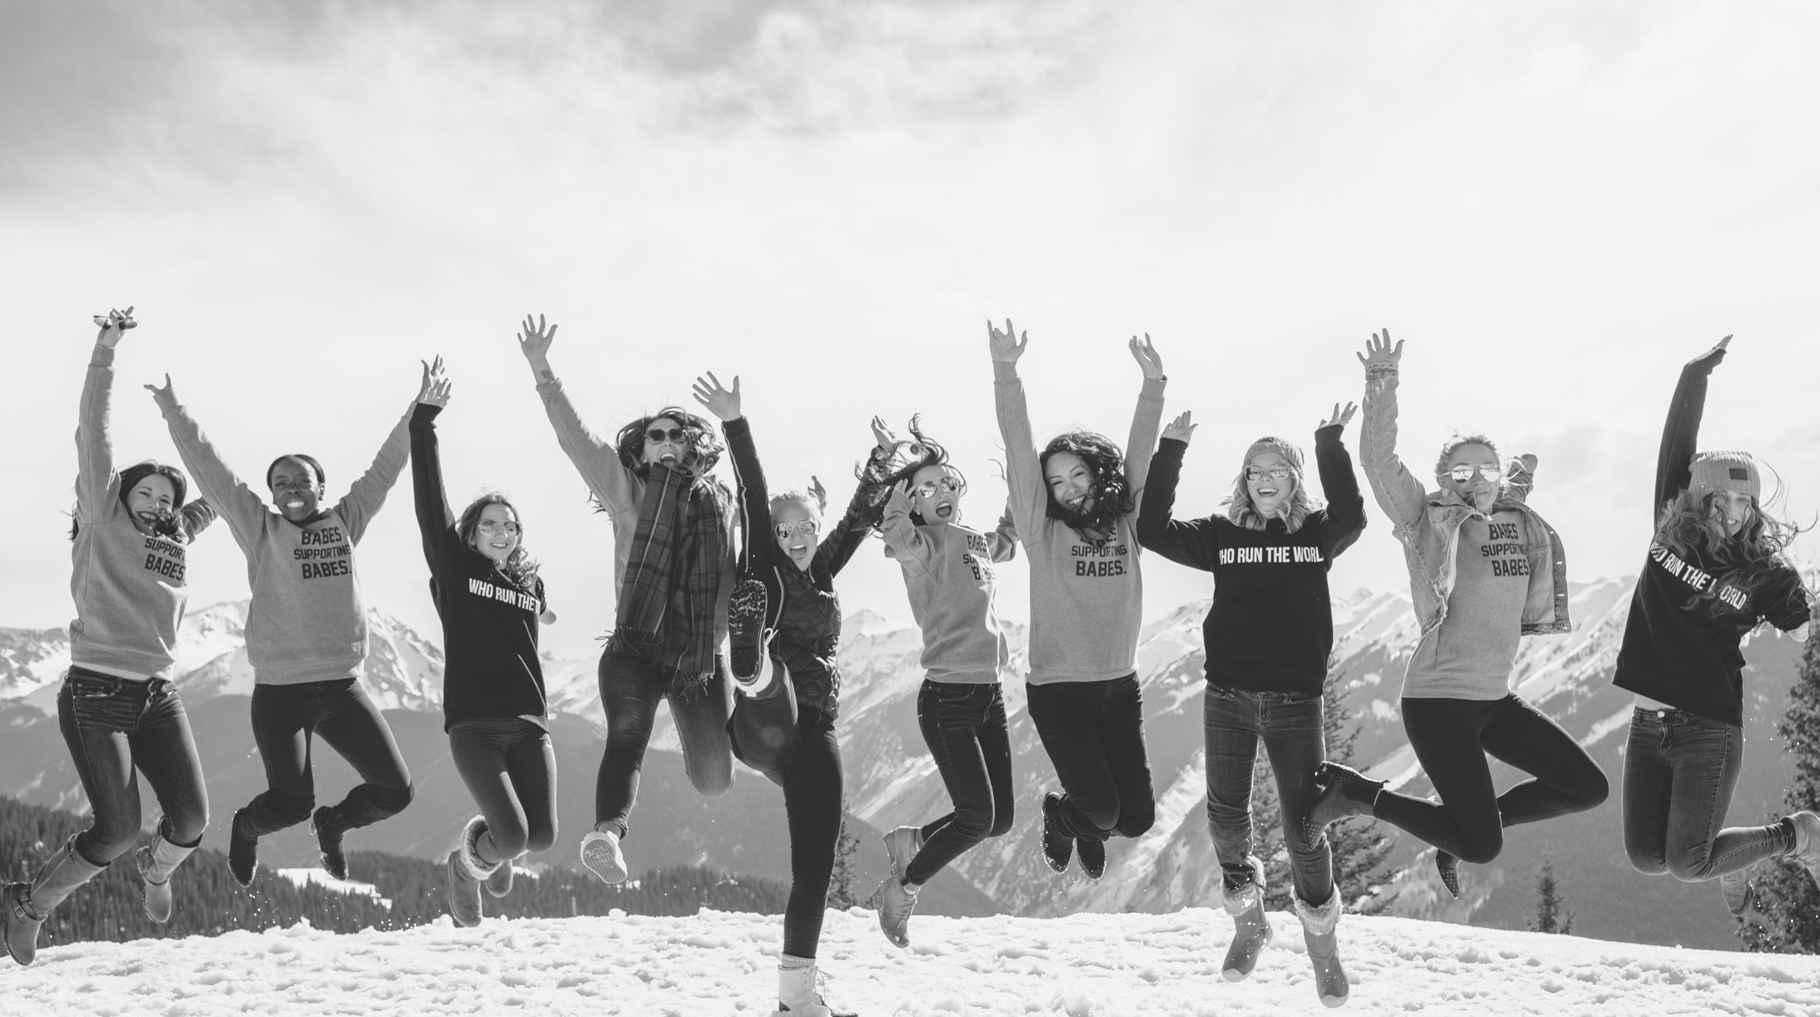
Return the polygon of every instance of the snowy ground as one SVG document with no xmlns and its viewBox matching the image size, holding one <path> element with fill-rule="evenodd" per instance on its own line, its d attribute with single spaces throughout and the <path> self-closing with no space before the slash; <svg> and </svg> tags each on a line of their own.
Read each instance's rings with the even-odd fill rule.
<svg viewBox="0 0 1820 1017">
<path fill-rule="evenodd" d="M 402 1014 L 547 1014 L 728 1015 L 773 1011 L 779 918 L 705 911 L 691 918 L 621 917 L 488 921 L 476 930 L 458 930 L 446 921 L 406 931 L 338 936 L 306 928 L 123 944 L 79 944 L 46 949 L 29 969 L 5 965 L 0 1013 L 25 1015 Z M 1232 927 L 1222 912 L 1194 909 L 1173 914 L 1081 915 L 1057 919 L 914 919 L 912 949 L 897 950 L 882 940 L 871 912 L 830 913 L 820 953 L 829 999 L 866 1015 L 1055 1015 L 1059 1017 L 1191 1017 L 1324 1012 L 1312 993 L 1299 928 L 1288 913 L 1271 916 L 1279 934 L 1250 981 L 1231 985 L 1217 971 Z M 1342 951 L 1355 985 L 1345 1014 L 1615 1014 L 1820 1014 L 1820 958 L 1702 952 L 1404 920 L 1349 918 L 1341 925 Z"/>
</svg>

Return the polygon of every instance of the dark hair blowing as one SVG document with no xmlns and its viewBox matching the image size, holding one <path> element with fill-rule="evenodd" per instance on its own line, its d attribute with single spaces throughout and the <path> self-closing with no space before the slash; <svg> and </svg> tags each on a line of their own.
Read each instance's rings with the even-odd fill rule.
<svg viewBox="0 0 1820 1017">
<path fill-rule="evenodd" d="M 173 490 L 173 505 L 179 508 L 185 503 L 187 494 L 187 478 L 177 467 L 149 459 L 120 470 L 118 498 L 123 507 L 129 505 L 128 499 L 132 490 L 143 480 L 152 475 L 162 476 L 168 480 Z M 180 516 L 174 510 L 162 514 L 153 524 L 153 533 L 181 543 L 187 541 L 188 536 L 183 529 Z M 73 541 L 79 532 L 79 522 L 72 520 L 69 538 Z"/>
<path fill-rule="evenodd" d="M 876 530 L 881 524 L 884 507 L 895 485 L 912 479 L 921 470 L 930 466 L 942 466 L 951 469 L 950 458 L 944 446 L 930 438 L 920 428 L 920 414 L 912 416 L 907 426 L 912 440 L 899 440 L 888 450 L 876 446 L 866 462 L 855 468 L 855 475 L 860 483 L 866 511 L 866 522 Z M 915 525 L 924 525 L 926 520 L 913 508 L 909 517 Z"/>
<path fill-rule="evenodd" d="M 704 418 L 675 406 L 669 406 L 628 423 L 618 432 L 615 445 L 622 463 L 642 478 L 648 478 L 649 468 L 643 457 L 647 433 L 654 421 L 665 418 L 675 419 L 684 428 L 686 449 L 680 465 L 699 481 L 705 480 L 707 474 L 716 464 L 725 448 L 712 424 Z"/>
<path fill-rule="evenodd" d="M 1047 515 L 1079 531 L 1092 530 L 1104 535 L 1101 540 L 1108 539 L 1118 517 L 1133 509 L 1124 468 L 1124 455 L 1119 446 L 1105 436 L 1091 431 L 1077 430 L 1063 433 L 1052 439 L 1041 452 L 1039 462 L 1044 474 L 1041 479 L 1048 494 L 1046 505 Z M 1070 512 L 1057 501 L 1047 482 L 1046 466 L 1051 456 L 1064 452 L 1073 454 L 1083 461 L 1092 477 L 1091 490 L 1094 497 L 1094 507 L 1086 512 Z"/>
<path fill-rule="evenodd" d="M 475 546 L 482 511 L 489 505 L 501 505 L 510 511 L 519 528 L 519 543 L 505 561 L 497 564 L 498 569 L 516 585 L 528 589 L 533 587 L 537 578 L 539 563 L 529 556 L 524 544 L 525 528 L 521 515 L 506 495 L 500 492 L 491 492 L 477 497 L 463 512 L 457 523 L 457 534 L 463 544 L 471 548 Z"/>
</svg>

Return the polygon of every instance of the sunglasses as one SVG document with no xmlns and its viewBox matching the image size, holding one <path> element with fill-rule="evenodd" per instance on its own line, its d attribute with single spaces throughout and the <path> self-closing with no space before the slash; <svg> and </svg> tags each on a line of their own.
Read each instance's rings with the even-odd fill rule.
<svg viewBox="0 0 1820 1017">
<path fill-rule="evenodd" d="M 818 532 L 819 522 L 813 518 L 800 520 L 794 523 L 782 524 L 774 524 L 774 531 L 778 539 L 786 540 L 796 536 L 811 536 Z"/>
<path fill-rule="evenodd" d="M 1455 483 L 1465 483 L 1471 480 L 1475 472 L 1484 478 L 1487 482 L 1496 483 L 1503 477 L 1504 471 L 1500 466 L 1493 464 L 1469 464 L 1453 467 L 1448 474 Z"/>
<path fill-rule="evenodd" d="M 521 532 L 519 524 L 515 522 L 501 522 L 493 520 L 481 520 L 477 527 L 480 532 L 489 534 L 503 530 L 507 536 L 518 536 Z"/>
<path fill-rule="evenodd" d="M 968 488 L 964 479 L 953 475 L 943 477 L 922 482 L 911 489 L 913 493 L 924 498 L 933 497 L 939 488 L 958 494 L 962 493 Z"/>
<path fill-rule="evenodd" d="M 660 444 L 667 441 L 674 444 L 683 444 L 686 437 L 686 431 L 679 427 L 674 427 L 667 430 L 660 428 L 651 428 L 646 433 L 647 444 Z"/>
<path fill-rule="evenodd" d="M 1255 482 L 1267 476 L 1280 482 L 1290 478 L 1294 472 L 1292 468 L 1286 464 L 1278 463 L 1267 467 L 1250 465 L 1245 468 L 1245 480 Z"/>
</svg>

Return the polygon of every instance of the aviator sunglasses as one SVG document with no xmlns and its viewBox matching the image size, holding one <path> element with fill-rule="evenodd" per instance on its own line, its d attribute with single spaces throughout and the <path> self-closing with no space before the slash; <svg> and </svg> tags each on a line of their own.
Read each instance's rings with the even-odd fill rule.
<svg viewBox="0 0 1820 1017">
<path fill-rule="evenodd" d="M 774 524 L 774 531 L 778 539 L 786 540 L 796 536 L 809 536 L 815 534 L 819 528 L 819 522 L 811 517 L 792 523 L 786 523 Z"/>
<path fill-rule="evenodd" d="M 1504 470 L 1496 464 L 1466 464 L 1453 467 L 1448 471 L 1448 475 L 1455 483 L 1465 483 L 1471 480 L 1475 471 L 1488 482 L 1497 484 L 1504 475 Z"/>
</svg>

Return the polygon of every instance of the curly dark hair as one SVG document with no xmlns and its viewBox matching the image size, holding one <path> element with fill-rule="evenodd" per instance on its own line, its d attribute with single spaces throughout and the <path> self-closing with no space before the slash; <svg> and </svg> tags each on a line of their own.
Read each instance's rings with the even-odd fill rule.
<svg viewBox="0 0 1820 1017">
<path fill-rule="evenodd" d="M 647 431 L 655 420 L 669 418 L 678 421 L 684 429 L 688 445 L 681 466 L 700 480 L 715 466 L 725 449 L 717 431 L 707 419 L 674 406 L 667 406 L 654 413 L 641 417 L 625 425 L 618 433 L 615 443 L 621 462 L 641 478 L 648 478 L 649 468 L 643 457 Z"/>
<path fill-rule="evenodd" d="M 1084 512 L 1070 511 L 1057 502 L 1052 493 L 1047 495 L 1046 512 L 1049 517 L 1062 522 L 1084 535 L 1088 529 L 1102 534 L 1100 543 L 1109 538 L 1118 517 L 1132 511 L 1133 507 L 1124 468 L 1124 453 L 1112 440 L 1096 432 L 1077 430 L 1058 435 L 1049 442 L 1040 454 L 1039 463 L 1045 474 L 1041 479 L 1047 490 L 1046 467 L 1051 456 L 1064 452 L 1074 454 L 1084 462 L 1093 478 L 1091 488 L 1094 498 L 1093 508 Z"/>
<path fill-rule="evenodd" d="M 881 526 L 884 506 L 895 486 L 914 477 L 917 472 L 928 466 L 944 466 L 954 470 L 945 447 L 925 435 L 920 426 L 920 414 L 912 416 L 908 424 L 911 440 L 899 440 L 888 450 L 875 446 L 867 461 L 855 468 L 855 475 L 860 484 L 860 492 L 857 496 L 865 505 L 865 521 L 875 530 Z M 914 524 L 922 526 L 926 522 L 914 508 L 909 517 Z"/>
<path fill-rule="evenodd" d="M 506 495 L 500 492 L 491 492 L 477 497 L 463 512 L 457 524 L 457 533 L 463 545 L 474 548 L 482 511 L 489 505 L 498 504 L 508 509 L 519 528 L 519 543 L 507 560 L 497 565 L 498 569 L 514 583 L 528 590 L 534 587 L 537 577 L 539 562 L 529 556 L 524 544 L 524 526 L 521 515 Z"/>
<path fill-rule="evenodd" d="M 154 474 L 167 478 L 173 489 L 173 505 L 179 507 L 185 504 L 187 493 L 187 479 L 181 470 L 174 466 L 151 460 L 146 460 L 121 470 L 118 497 L 123 506 L 127 506 L 130 493 L 145 478 Z M 165 510 L 153 524 L 153 533 L 179 543 L 189 539 L 183 528 L 180 516 L 173 510 Z M 74 540 L 79 532 L 79 523 L 72 517 L 69 539 Z"/>
</svg>

